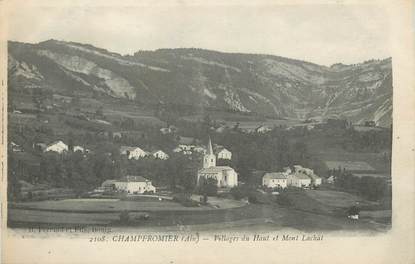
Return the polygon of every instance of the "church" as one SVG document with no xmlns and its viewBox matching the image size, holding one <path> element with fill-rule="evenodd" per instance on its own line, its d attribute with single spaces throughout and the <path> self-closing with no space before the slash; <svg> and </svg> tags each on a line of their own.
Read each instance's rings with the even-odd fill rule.
<svg viewBox="0 0 415 264">
<path fill-rule="evenodd" d="M 202 168 L 198 171 L 197 178 L 197 184 L 199 185 L 203 182 L 201 179 L 213 178 L 217 180 L 218 187 L 223 188 L 232 187 L 237 186 L 238 182 L 238 176 L 234 169 L 228 166 L 216 166 L 216 157 L 213 151 L 212 144 L 209 137 L 209 142 L 207 147 L 207 151 L 203 158 L 203 163 Z"/>
</svg>

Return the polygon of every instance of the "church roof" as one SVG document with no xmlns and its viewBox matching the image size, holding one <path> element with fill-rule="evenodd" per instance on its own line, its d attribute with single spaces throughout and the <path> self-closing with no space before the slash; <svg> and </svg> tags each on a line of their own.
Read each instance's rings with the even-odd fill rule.
<svg viewBox="0 0 415 264">
<path fill-rule="evenodd" d="M 224 171 L 229 170 L 234 170 L 234 169 L 228 166 L 214 166 L 216 167 L 203 168 L 199 170 L 199 172 L 204 173 L 215 173 Z"/>
<path fill-rule="evenodd" d="M 216 166 L 216 168 L 219 168 L 223 170 L 232 170 L 234 169 L 228 166 Z"/>
</svg>

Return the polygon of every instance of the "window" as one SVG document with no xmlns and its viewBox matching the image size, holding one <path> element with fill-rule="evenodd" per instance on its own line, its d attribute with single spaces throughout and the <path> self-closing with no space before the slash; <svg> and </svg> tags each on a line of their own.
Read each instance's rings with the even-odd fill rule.
<svg viewBox="0 0 415 264">
<path fill-rule="evenodd" d="M 211 162 L 213 162 L 213 159 L 211 159 Z"/>
</svg>

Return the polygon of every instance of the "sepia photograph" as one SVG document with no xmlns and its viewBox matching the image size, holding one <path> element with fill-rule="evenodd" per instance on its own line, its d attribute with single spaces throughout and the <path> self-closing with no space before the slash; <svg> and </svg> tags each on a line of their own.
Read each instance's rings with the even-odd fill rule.
<svg viewBox="0 0 415 264">
<path fill-rule="evenodd" d="M 62 235 L 83 240 L 86 234 L 90 243 L 109 242 L 197 242 L 205 240 L 233 243 L 239 241 L 323 241 L 331 233 L 354 238 L 385 236 L 394 229 L 392 189 L 398 177 L 392 169 L 392 143 L 396 134 L 394 104 L 396 67 L 391 45 L 392 33 L 391 14 L 384 6 L 371 4 L 238 4 L 234 2 L 205 5 L 197 1 L 150 4 L 146 1 L 129 4 L 92 4 L 88 1 L 60 4 L 41 0 L 10 6 L 7 12 L 6 58 L 7 72 L 7 88 L 4 92 L 7 144 L 4 157 L 7 182 L 7 213 L 6 228 L 16 236 L 41 236 L 43 240 Z"/>
<path fill-rule="evenodd" d="M 58 14 L 46 8 L 33 23 L 10 33 L 8 44 L 8 227 L 83 225 L 171 229 L 186 227 L 201 229 L 273 230 L 288 227 L 303 230 L 368 230 L 382 233 L 391 227 L 391 200 L 392 93 L 392 60 L 387 51 L 387 33 L 382 25 L 383 15 L 372 10 L 315 6 L 298 8 L 289 6 L 263 11 L 263 18 L 256 18 L 255 9 L 236 9 L 230 14 L 225 7 L 206 10 L 179 9 L 167 16 L 171 23 L 153 18 L 167 15 L 168 9 L 101 8 L 97 10 L 71 9 L 55 23 L 34 27 Z M 298 25 L 295 48 L 289 39 L 293 37 L 287 28 L 265 28 L 268 23 L 287 23 L 293 13 L 312 15 L 309 23 Z M 376 22 L 376 28 L 363 28 L 360 19 L 353 21 L 356 12 L 368 15 Z M 349 23 L 356 24 L 352 44 L 336 51 L 336 41 L 348 42 Z M 23 6 L 11 23 L 19 23 L 29 11 Z M 329 54 L 311 54 L 310 45 L 317 45 Z M 111 24 L 96 22 L 98 17 L 114 17 Z M 323 24 L 325 19 L 335 16 L 337 25 Z M 243 28 L 242 35 L 230 35 L 235 27 Z M 374 46 L 373 50 L 359 49 L 361 44 Z M 129 30 L 116 31 L 123 26 L 132 26 Z M 199 36 L 216 32 L 207 39 Z"/>
</svg>

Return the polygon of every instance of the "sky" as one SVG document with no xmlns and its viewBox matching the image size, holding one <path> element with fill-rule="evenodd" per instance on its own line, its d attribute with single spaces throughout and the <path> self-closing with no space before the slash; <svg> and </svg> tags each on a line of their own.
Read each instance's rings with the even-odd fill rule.
<svg viewBox="0 0 415 264">
<path fill-rule="evenodd" d="M 193 5 L 179 0 L 167 5 L 109 5 L 95 6 L 91 4 L 79 5 L 40 5 L 41 1 L 9 8 L 8 31 L 9 40 L 33 43 L 53 39 L 86 43 L 122 54 L 131 54 L 139 50 L 153 50 L 161 48 L 199 48 L 230 52 L 271 54 L 308 61 L 328 66 L 339 62 L 347 64 L 358 63 L 370 59 L 382 59 L 390 56 L 388 33 L 388 18 L 386 10 L 373 6 L 328 4 L 298 5 L 245 5 L 237 4 L 221 5 L 217 4 L 203 5 Z"/>
</svg>

